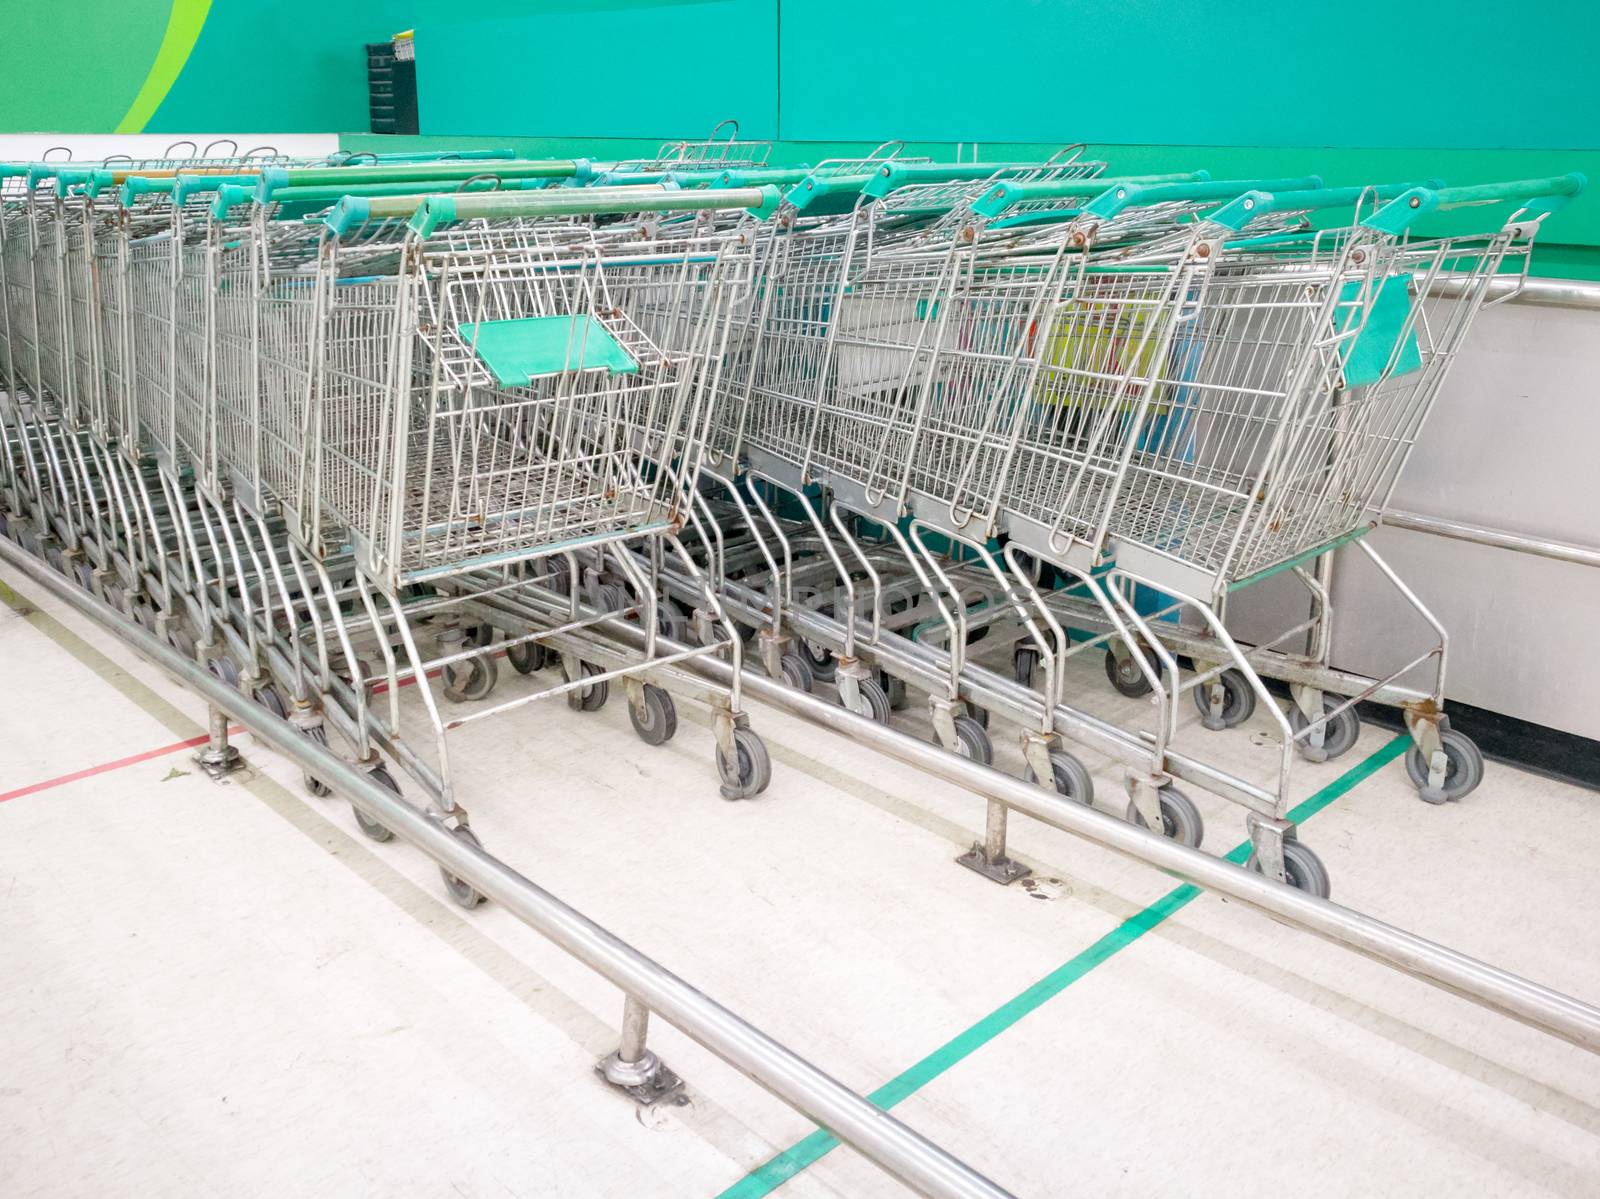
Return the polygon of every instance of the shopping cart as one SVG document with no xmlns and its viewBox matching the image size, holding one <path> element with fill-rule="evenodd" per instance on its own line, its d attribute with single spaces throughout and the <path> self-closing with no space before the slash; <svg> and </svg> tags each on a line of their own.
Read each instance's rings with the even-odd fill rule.
<svg viewBox="0 0 1600 1199">
<path fill-rule="evenodd" d="M 410 209 L 405 198 L 347 199 L 330 216 L 309 301 L 313 317 L 310 397 L 262 423 L 299 430 L 298 442 L 286 446 L 281 498 L 295 528 L 307 538 L 334 530 L 352 546 L 361 601 L 374 627 L 394 630 L 405 665 L 380 642 L 395 724 L 400 683 L 414 678 L 433 730 L 445 809 L 453 812 L 446 731 L 556 694 L 586 711 L 600 707 L 614 678 L 629 688 L 634 726 L 646 741 L 664 740 L 676 723 L 668 692 L 650 680 L 695 657 L 739 650 L 732 642 L 661 654 L 655 644 L 657 586 L 639 571 L 627 546 L 657 541 L 683 556 L 676 532 L 688 519 L 683 496 L 694 484 L 734 292 L 749 282 L 750 238 L 729 237 L 718 222 L 596 225 L 591 218 L 638 213 L 717 211 L 777 202 L 770 188 L 679 193 L 632 188 L 616 193 L 432 196 L 420 207 L 395 255 L 370 238 L 352 247 L 345 239 Z M 576 555 L 603 554 L 632 584 L 645 644 L 634 660 L 603 670 L 572 647 L 612 617 L 580 610 Z M 428 680 L 437 671 L 451 700 L 483 700 L 496 686 L 496 659 L 473 635 L 485 621 L 509 633 L 496 649 L 534 670 L 545 642 L 560 643 L 563 683 L 445 719 Z M 765 788 L 770 769 L 764 748 L 739 711 L 737 684 L 712 707 L 725 796 L 744 797 Z M 565 561 L 564 612 L 552 606 L 550 559 Z M 635 318 L 633 312 L 671 308 L 671 322 Z M 440 653 L 421 652 L 424 623 Z M 361 351 L 344 353 L 352 333 Z"/>
</svg>

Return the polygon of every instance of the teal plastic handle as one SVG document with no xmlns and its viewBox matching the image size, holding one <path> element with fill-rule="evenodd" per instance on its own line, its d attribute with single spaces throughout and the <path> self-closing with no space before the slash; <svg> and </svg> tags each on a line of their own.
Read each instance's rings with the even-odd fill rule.
<svg viewBox="0 0 1600 1199">
<path fill-rule="evenodd" d="M 573 190 L 542 190 L 513 194 L 493 192 L 453 195 L 426 195 L 417 203 L 415 197 L 369 197 L 345 196 L 323 222 L 339 238 L 368 221 L 411 217 L 409 228 L 420 237 L 430 236 L 440 224 L 468 219 L 501 219 L 560 216 L 745 209 L 759 216 L 775 211 L 782 198 L 777 188 L 769 186 L 759 188 L 698 190 L 633 188 Z"/>
<path fill-rule="evenodd" d="M 813 168 L 804 164 L 795 167 L 730 169 L 721 172 L 711 185 L 720 188 L 774 185 L 786 187 L 801 183 L 813 173 Z"/>
<path fill-rule="evenodd" d="M 80 195 L 97 196 L 101 188 L 112 185 L 113 177 L 111 171 L 98 168 L 63 168 L 56 174 L 56 188 L 58 196 L 67 196 L 73 188 L 77 188 Z"/>
<path fill-rule="evenodd" d="M 191 196 L 214 191 L 224 184 L 245 185 L 254 185 L 257 178 L 253 175 L 178 175 L 173 190 L 174 203 L 179 206 L 184 205 Z"/>
<path fill-rule="evenodd" d="M 912 163 L 901 164 L 891 161 L 880 165 L 862 190 L 864 194 L 874 198 L 880 198 L 902 187 L 953 182 L 980 182 L 1003 172 L 1015 172 L 1041 169 L 1041 164 L 1017 162 L 940 164 Z"/>
<path fill-rule="evenodd" d="M 428 191 L 428 184 L 445 184 L 487 174 L 504 180 L 532 178 L 589 178 L 590 165 L 586 159 L 565 160 L 517 160 L 498 162 L 488 168 L 476 163 L 439 162 L 416 164 L 393 163 L 373 166 L 323 167 L 272 167 L 261 170 L 260 181 L 263 201 L 269 200 L 274 189 L 292 186 L 355 186 L 368 183 L 409 182 L 416 184 L 419 191 Z"/>
<path fill-rule="evenodd" d="M 130 206 L 137 196 L 149 194 L 172 193 L 176 183 L 175 177 L 150 177 L 129 175 L 118 190 L 118 201 L 125 207 Z"/>
<path fill-rule="evenodd" d="M 1425 187 L 1412 188 L 1362 223 L 1365 227 L 1394 236 L 1402 234 L 1419 218 L 1435 211 L 1456 206 L 1511 202 L 1537 216 L 1547 215 L 1564 207 L 1585 190 L 1588 178 L 1578 171 L 1564 175 L 1497 183 L 1434 189 Z"/>
<path fill-rule="evenodd" d="M 847 211 L 873 176 L 863 173 L 834 175 L 812 173 L 784 194 L 784 202 L 799 212 L 826 212 Z M 842 208 L 839 200 L 849 200 Z"/>
<path fill-rule="evenodd" d="M 220 186 L 210 208 L 211 215 L 216 219 L 226 219 L 231 209 L 237 205 L 250 202 L 256 193 L 253 181 L 248 184 L 225 183 Z"/>
<path fill-rule="evenodd" d="M 1206 218 L 1211 222 L 1236 232 L 1244 228 L 1250 221 L 1271 213 L 1309 211 L 1352 206 L 1365 200 L 1389 201 L 1411 189 L 1443 187 L 1442 180 L 1430 180 L 1419 184 L 1414 182 L 1356 187 L 1330 188 L 1276 192 L 1249 190 Z"/>
<path fill-rule="evenodd" d="M 1021 203 L 1054 200 L 1084 199 L 1101 195 L 1109 189 L 1163 183 L 1205 182 L 1210 179 L 1209 172 L 1202 170 L 1188 173 L 1046 181 L 1025 183 L 1001 181 L 972 204 L 973 211 L 979 216 L 989 219 L 1000 217 L 1008 209 Z"/>
<path fill-rule="evenodd" d="M 425 196 L 431 193 L 412 182 L 398 182 L 359 185 L 351 187 L 333 185 L 279 188 L 273 191 L 268 202 L 283 206 L 320 204 L 324 206 L 332 205 L 346 195 L 369 197 L 404 196 L 413 198 L 413 207 Z M 452 191 L 482 192 L 495 190 L 516 191 L 542 189 L 548 181 L 539 178 L 499 181 L 486 174 L 454 185 Z M 259 197 L 259 188 L 252 186 L 252 193 Z"/>
<path fill-rule="evenodd" d="M 1322 185 L 1321 177 L 1312 176 L 1272 179 L 1244 179 L 1199 181 L 1191 183 L 1169 183 L 1139 184 L 1109 188 L 1084 207 L 1085 214 L 1109 220 L 1130 208 L 1163 203 L 1201 203 L 1211 201 L 1230 201 L 1247 191 L 1284 192 L 1320 189 Z"/>
</svg>

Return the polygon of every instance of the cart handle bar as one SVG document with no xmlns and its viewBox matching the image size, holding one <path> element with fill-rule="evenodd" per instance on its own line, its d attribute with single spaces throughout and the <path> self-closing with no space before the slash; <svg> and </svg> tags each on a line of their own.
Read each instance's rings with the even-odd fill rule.
<svg viewBox="0 0 1600 1199">
<path fill-rule="evenodd" d="M 1033 182 L 999 182 L 972 204 L 972 210 L 979 217 L 995 219 L 1013 206 L 1024 202 L 1098 196 L 1144 186 L 1192 184 L 1207 184 L 1212 179 L 1208 171 L 1201 170 L 1187 173 L 1142 175 Z M 1229 191 L 1229 198 L 1238 193 Z"/>
<path fill-rule="evenodd" d="M 1405 233 L 1417 219 L 1432 212 L 1457 206 L 1518 201 L 1531 218 L 1537 219 L 1563 208 L 1587 187 L 1587 177 L 1581 173 L 1573 172 L 1564 175 L 1499 183 L 1436 189 L 1425 187 L 1413 188 L 1391 202 L 1363 223 L 1366 227 L 1395 236 Z"/>
<path fill-rule="evenodd" d="M 364 183 L 404 182 L 409 181 L 421 184 L 455 181 L 490 173 L 502 179 L 525 178 L 571 178 L 585 181 L 592 176 L 592 164 L 586 159 L 497 161 L 487 169 L 482 163 L 442 162 L 415 164 L 384 164 L 376 166 L 266 168 L 259 173 L 263 199 L 270 199 L 271 192 L 281 187 L 330 185 L 357 186 Z"/>
<path fill-rule="evenodd" d="M 488 193 L 453 195 L 426 195 L 417 205 L 411 197 L 344 197 L 324 221 L 337 237 L 370 219 L 395 219 L 410 215 L 410 230 L 418 236 L 429 237 L 441 223 L 460 220 L 745 209 L 759 216 L 776 210 L 781 195 L 774 186 L 760 188 L 691 190 L 636 187 L 605 191 L 561 190 L 514 194 Z"/>
<path fill-rule="evenodd" d="M 1411 182 L 1350 187 L 1271 192 L 1264 190 L 1247 191 L 1208 217 L 1210 222 L 1236 232 L 1240 231 L 1252 220 L 1271 213 L 1321 210 L 1355 205 L 1370 197 L 1378 201 L 1389 201 L 1415 188 L 1443 188 L 1443 180 L 1430 180 L 1421 183 Z"/>
</svg>

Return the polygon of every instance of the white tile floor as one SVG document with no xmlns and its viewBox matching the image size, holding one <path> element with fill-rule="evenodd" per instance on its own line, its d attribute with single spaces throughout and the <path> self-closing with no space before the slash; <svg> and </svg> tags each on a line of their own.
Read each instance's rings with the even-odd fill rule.
<svg viewBox="0 0 1600 1199">
<path fill-rule="evenodd" d="M 252 772 L 217 785 L 197 773 L 184 749 L 0 801 L 0 1196 L 714 1196 L 811 1131 L 807 1122 L 673 1030 L 657 1025 L 651 1043 L 690 1083 L 689 1105 L 640 1113 L 593 1078 L 592 1061 L 616 1044 L 618 992 L 492 905 L 468 915 L 447 904 L 434 867 L 410 847 L 361 839 L 343 803 L 304 795 L 295 770 L 242 735 Z M 1032 822 L 1013 820 L 1012 850 L 1037 869 L 1040 887 L 1001 889 L 951 864 L 983 822 L 976 799 L 768 709 L 752 713 L 776 760 L 772 791 L 745 805 L 717 799 L 708 729 L 684 704 L 678 739 L 654 751 L 635 740 L 620 698 L 595 715 L 548 704 L 463 730 L 456 759 L 476 827 L 492 851 L 861 1092 L 878 1087 L 1171 891 L 1173 880 Z M 927 1084 L 895 1109 L 900 1117 L 1019 1195 L 1197 1193 L 1256 1188 L 1314 1194 L 1600 1194 L 1600 1070 L 1593 1056 L 1237 907 L 1204 895 Z M 1592 925 L 1600 798 L 1500 766 L 1465 804 L 1424 806 L 1393 762 L 1306 824 L 1344 902 L 1589 1000 L 1600 999 L 1600 940 Z M 21 595 L 0 610 L 0 795 L 197 735 L 202 707 L 108 637 L 11 578 Z M 851 1151 L 837 1150 L 782 1186 L 779 1195 L 863 1197 L 904 1193 Z M 1266 774 L 1275 753 L 1258 715 L 1254 730 L 1186 735 L 1218 756 Z M 1310 795 L 1390 738 L 1371 729 L 1348 759 L 1301 771 L 1296 791 Z M 1216 854 L 1242 838 L 1241 812 L 1198 795 Z M 1120 791 L 1114 771 L 1093 762 L 1106 803 Z"/>
</svg>

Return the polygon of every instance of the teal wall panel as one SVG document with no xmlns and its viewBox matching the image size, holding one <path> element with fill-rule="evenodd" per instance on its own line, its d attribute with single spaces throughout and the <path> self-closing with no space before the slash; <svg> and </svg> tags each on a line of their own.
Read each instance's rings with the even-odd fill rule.
<svg viewBox="0 0 1600 1199">
<path fill-rule="evenodd" d="M 423 133 L 455 134 L 630 137 L 660 139 L 705 136 L 723 118 L 737 119 L 743 136 L 770 138 L 777 135 L 777 4 L 772 0 L 607 0 L 582 4 L 570 0 L 539 0 L 487 19 L 460 20 L 426 14 L 417 25 L 419 107 Z"/>
<path fill-rule="evenodd" d="M 871 5 L 854 0 L 781 0 L 781 136 L 798 141 L 892 137 L 912 139 L 1272 146 L 1523 148 L 1593 148 L 1600 144 L 1600 76 L 1592 62 L 1600 31 L 1600 7 L 1587 0 L 1532 0 L 1509 8 L 1498 0 L 1309 0 L 1289 6 L 1230 0 L 941 0 Z"/>
</svg>

